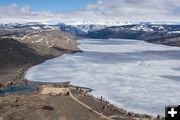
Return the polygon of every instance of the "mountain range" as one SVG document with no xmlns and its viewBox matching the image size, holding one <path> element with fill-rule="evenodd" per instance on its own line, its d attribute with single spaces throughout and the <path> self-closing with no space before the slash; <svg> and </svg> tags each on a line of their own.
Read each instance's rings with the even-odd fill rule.
<svg viewBox="0 0 180 120">
<path fill-rule="evenodd" d="M 80 24 L 82 23 L 76 24 L 78 23 L 71 24 L 67 24 L 61 23 L 53 25 L 42 23 L 34 22 L 30 22 L 32 23 L 27 23 L 21 24 L 17 23 L 13 24 L 0 24 L 0 35 L 8 35 L 20 33 L 23 34 L 27 34 L 25 33 L 30 31 L 37 30 L 35 31 L 53 30 L 58 30 L 64 32 L 73 34 L 73 35 L 85 38 L 98 38 L 103 39 L 114 38 L 129 39 L 133 39 L 144 40 L 148 42 L 158 43 L 162 44 L 179 46 L 180 42 L 179 35 L 180 37 L 180 24 L 176 23 L 164 23 L 146 22 L 142 22 L 135 24 L 129 22 L 122 25 L 116 24 L 115 23 L 113 27 L 109 24 L 105 25 L 97 24 Z"/>
<path fill-rule="evenodd" d="M 52 58 L 57 57 L 66 53 L 82 52 L 77 46 L 78 44 L 76 40 L 83 38 L 120 38 L 133 39 L 144 40 L 148 42 L 170 45 L 176 46 L 180 46 L 180 25 L 176 24 L 171 25 L 163 24 L 157 24 L 141 23 L 137 24 L 115 25 L 112 26 L 108 25 L 86 24 L 67 24 L 61 23 L 53 25 L 46 24 L 42 23 L 31 22 L 22 24 L 17 23 L 15 24 L 0 24 L 0 67 L 0 86 L 3 87 L 10 86 L 23 85 L 27 84 L 27 80 L 24 77 L 27 69 L 32 66 L 40 63 L 48 59 Z M 19 104 L 22 106 L 17 106 L 18 111 L 20 110 L 24 112 L 24 109 L 32 108 L 33 105 L 28 107 L 24 104 Z M 3 114 L 7 114 L 16 118 L 19 114 L 15 116 L 13 111 L 3 112 L 7 109 L 1 109 Z M 8 102 L 8 110 L 14 110 L 14 101 L 18 101 L 13 99 L 13 102 Z M 58 106 L 60 102 L 58 97 L 54 97 L 58 99 L 57 105 L 52 102 L 54 106 Z M 11 95 L 6 101 L 12 101 Z M 33 115 L 44 116 L 35 112 Z M 128 114 L 133 115 L 130 113 L 122 113 L 126 115 Z M 77 110 L 81 110 L 83 108 L 76 108 Z M 1 106 L 4 105 L 4 102 L 1 102 Z M 14 97 L 18 98 L 22 98 L 22 96 Z M 52 100 L 47 99 L 48 103 Z M 151 117 L 147 116 L 145 117 L 151 119 Z M 31 93 L 28 97 L 32 97 Z M 93 105 L 94 107 L 94 101 L 92 101 Z M 36 111 L 40 109 L 35 108 Z M 139 116 L 142 118 L 145 116 Z M 30 99 L 26 96 L 25 98 Z M 70 113 L 68 112 L 65 110 L 66 113 Z M 23 102 L 26 101 L 22 99 Z M 40 103 L 35 101 L 35 103 Z M 58 108 L 54 110 L 59 110 Z M 22 113 L 21 111 L 17 113 Z M 21 105 L 25 105 L 25 107 Z"/>
</svg>

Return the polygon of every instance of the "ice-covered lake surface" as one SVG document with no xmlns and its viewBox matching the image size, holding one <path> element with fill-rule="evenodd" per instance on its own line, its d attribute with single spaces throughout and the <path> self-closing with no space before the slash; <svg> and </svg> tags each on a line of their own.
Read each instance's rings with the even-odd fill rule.
<svg viewBox="0 0 180 120">
<path fill-rule="evenodd" d="M 67 54 L 57 58 L 49 60 L 43 63 L 33 67 L 29 69 L 26 75 L 26 79 L 33 81 L 58 82 L 65 81 L 71 81 L 72 84 L 80 86 L 89 87 L 95 90 L 91 93 L 96 96 L 103 96 L 112 103 L 118 106 L 137 113 L 145 113 L 153 115 L 159 114 L 164 116 L 164 109 L 165 105 L 175 105 L 180 103 L 180 48 L 161 45 L 151 44 L 141 41 L 121 39 L 88 39 L 84 40 L 81 40 L 79 47 L 85 52 L 72 54 Z"/>
</svg>

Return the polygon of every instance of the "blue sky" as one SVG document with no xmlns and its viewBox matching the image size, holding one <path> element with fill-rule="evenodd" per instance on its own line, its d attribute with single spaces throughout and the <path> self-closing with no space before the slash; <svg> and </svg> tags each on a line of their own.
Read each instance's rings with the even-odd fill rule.
<svg viewBox="0 0 180 120">
<path fill-rule="evenodd" d="M 1 2 L 0 0 L 0 4 L 3 5 L 8 5 L 14 3 L 15 3 L 19 6 L 22 6 L 27 5 L 31 6 L 31 9 L 35 11 L 48 10 L 48 11 L 59 12 L 64 12 L 77 10 L 81 10 L 87 6 L 89 4 L 91 4 L 97 2 L 97 0 L 2 0 Z"/>
<path fill-rule="evenodd" d="M 0 22 L 4 22 L 8 23 L 13 22 L 34 22 L 59 23 L 61 22 L 66 23 L 79 23 L 83 22 L 104 24 L 118 22 L 116 23 L 127 22 L 133 22 L 164 21 L 175 21 L 180 22 L 180 0 L 0 0 Z"/>
</svg>

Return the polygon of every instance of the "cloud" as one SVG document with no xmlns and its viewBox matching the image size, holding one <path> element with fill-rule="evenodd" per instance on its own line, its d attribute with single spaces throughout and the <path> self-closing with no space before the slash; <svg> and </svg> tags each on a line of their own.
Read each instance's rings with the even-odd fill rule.
<svg viewBox="0 0 180 120">
<path fill-rule="evenodd" d="M 105 17 L 111 17 L 116 19 L 125 20 L 148 20 L 174 20 L 174 18 L 177 20 L 179 20 L 180 16 L 176 16 L 180 13 L 176 11 L 179 10 L 180 10 L 180 2 L 176 0 L 110 0 L 112 1 L 106 0 L 100 0 L 95 4 L 87 5 L 86 10 L 91 11 L 93 11 L 102 15 Z"/>
<path fill-rule="evenodd" d="M 0 5 L 0 22 L 28 22 L 32 21 L 36 22 L 46 22 L 53 23 L 64 22 L 68 22 L 68 23 L 76 21 L 93 22 L 108 22 L 117 21 L 121 22 L 128 21 L 180 21 L 180 1 L 176 0 L 110 0 L 98 0 L 96 3 L 87 5 L 83 10 L 68 12 L 61 13 L 57 13 L 49 11 L 32 11 L 30 7 L 31 6 L 23 6 L 21 7 L 14 3 L 7 6 Z"/>
<path fill-rule="evenodd" d="M 54 13 L 46 11 L 32 11 L 30 7 L 31 6 L 23 6 L 21 7 L 14 3 L 12 4 L 11 4 L 7 6 L 0 5 L 0 22 L 3 23 L 20 22 L 36 22 L 49 21 L 51 17 L 51 16 L 55 15 Z"/>
</svg>

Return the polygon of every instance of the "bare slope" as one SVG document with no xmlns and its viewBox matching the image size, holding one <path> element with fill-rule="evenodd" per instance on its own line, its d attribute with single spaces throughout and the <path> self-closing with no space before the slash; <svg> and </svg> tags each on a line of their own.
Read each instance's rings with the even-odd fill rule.
<svg viewBox="0 0 180 120">
<path fill-rule="evenodd" d="M 17 84 L 17 82 L 22 83 L 24 70 L 31 66 L 35 64 L 37 64 L 49 58 L 56 57 L 61 55 L 66 52 L 73 52 L 80 51 L 79 48 L 75 47 L 77 46 L 76 40 L 75 42 L 75 37 L 69 34 L 59 31 L 53 30 L 51 30 L 47 31 L 31 31 L 24 34 L 17 33 L 15 32 L 11 34 L 0 36 L 0 83 L 11 84 Z"/>
<path fill-rule="evenodd" d="M 1 117 L 5 120 L 103 120 L 103 119 L 79 104 L 68 96 L 48 96 L 37 94 L 30 94 L 25 95 L 12 95 L 1 97 L 0 102 L 0 108 L 1 106 L 0 113 L 0 117 Z"/>
</svg>

